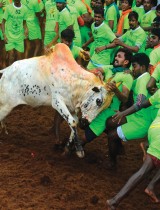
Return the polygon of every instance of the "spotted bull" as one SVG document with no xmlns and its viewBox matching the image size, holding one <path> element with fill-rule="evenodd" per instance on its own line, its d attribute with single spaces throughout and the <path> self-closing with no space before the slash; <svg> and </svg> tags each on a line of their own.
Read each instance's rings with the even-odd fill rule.
<svg viewBox="0 0 160 210">
<path fill-rule="evenodd" d="M 107 99 L 108 95 L 107 91 L 104 85 L 95 75 L 85 70 L 78 65 L 74 59 L 69 49 L 66 45 L 60 43 L 55 46 L 52 52 L 48 55 L 26 59 L 14 62 L 12 65 L 6 68 L 1 71 L 3 74 L 0 80 L 0 122 L 10 113 L 12 109 L 18 105 L 23 104 L 29 105 L 33 107 L 44 105 L 51 106 L 58 111 L 63 118 L 67 121 L 71 129 L 71 135 L 75 145 L 77 155 L 80 157 L 84 157 L 84 152 L 77 134 L 77 114 L 80 109 L 83 117 L 90 121 L 92 121 L 97 115 L 100 112 L 108 105 Z"/>
</svg>

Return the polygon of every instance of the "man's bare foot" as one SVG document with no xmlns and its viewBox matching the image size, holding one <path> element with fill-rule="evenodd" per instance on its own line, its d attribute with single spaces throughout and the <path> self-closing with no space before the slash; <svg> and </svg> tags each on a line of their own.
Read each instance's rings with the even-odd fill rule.
<svg viewBox="0 0 160 210">
<path fill-rule="evenodd" d="M 153 203 L 160 203 L 160 201 L 157 197 L 154 192 L 146 188 L 144 192 L 150 197 Z"/>
<path fill-rule="evenodd" d="M 111 200 L 107 200 L 106 202 L 107 208 L 107 210 L 116 210 L 116 207 L 115 206 L 111 204 Z"/>
</svg>

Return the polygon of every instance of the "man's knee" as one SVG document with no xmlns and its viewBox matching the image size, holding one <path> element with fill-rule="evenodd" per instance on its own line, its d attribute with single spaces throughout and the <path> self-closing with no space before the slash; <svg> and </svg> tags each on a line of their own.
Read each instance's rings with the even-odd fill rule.
<svg viewBox="0 0 160 210">
<path fill-rule="evenodd" d="M 85 136 L 86 140 L 88 143 L 94 140 L 97 136 L 90 128 L 88 125 L 85 129 Z"/>
</svg>

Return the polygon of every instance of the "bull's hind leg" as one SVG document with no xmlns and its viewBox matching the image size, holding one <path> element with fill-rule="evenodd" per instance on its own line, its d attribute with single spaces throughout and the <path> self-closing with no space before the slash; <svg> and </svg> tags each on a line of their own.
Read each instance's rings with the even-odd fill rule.
<svg viewBox="0 0 160 210">
<path fill-rule="evenodd" d="M 51 129 L 51 131 L 53 134 L 55 138 L 55 144 L 62 144 L 62 142 L 60 138 L 60 128 L 61 124 L 63 121 L 64 120 L 59 113 L 55 110 L 54 120 L 53 125 Z"/>
</svg>

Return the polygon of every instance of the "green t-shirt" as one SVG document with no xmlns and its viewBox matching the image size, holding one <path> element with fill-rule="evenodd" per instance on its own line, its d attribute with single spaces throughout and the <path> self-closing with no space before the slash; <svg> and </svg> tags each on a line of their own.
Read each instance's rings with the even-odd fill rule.
<svg viewBox="0 0 160 210">
<path fill-rule="evenodd" d="M 115 35 L 110 28 L 110 27 L 103 22 L 100 26 L 96 27 L 94 23 L 93 23 L 91 27 L 93 38 L 94 36 L 94 49 L 98 47 L 104 46 L 107 45 L 113 41 L 116 37 Z M 91 58 L 92 62 L 96 64 L 105 65 L 111 64 L 110 63 L 110 55 L 112 51 L 111 49 L 106 49 L 108 50 L 104 50 L 99 53 L 94 52 Z"/>
<path fill-rule="evenodd" d="M 46 16 L 45 31 L 54 31 L 55 26 L 57 21 L 56 22 L 57 18 L 56 16 L 58 12 L 56 5 L 57 4 L 53 1 L 55 0 L 48 0 L 45 4 Z"/>
<path fill-rule="evenodd" d="M 148 137 L 149 147 L 147 151 L 147 153 L 153 155 L 153 156 L 158 158 L 160 161 L 160 131 L 159 133 L 160 129 L 160 110 L 159 110 L 157 115 L 155 119 L 152 123 L 148 131 Z M 158 92 L 155 99 L 156 101 L 157 99 L 160 103 L 159 98 L 160 100 L 159 95 L 160 95 Z"/>
<path fill-rule="evenodd" d="M 147 56 L 148 55 L 149 58 L 151 51 L 152 53 L 153 48 L 148 48 L 144 50 L 146 51 L 144 52 Z"/>
<path fill-rule="evenodd" d="M 144 96 L 149 97 L 150 95 L 148 93 L 146 86 L 148 82 L 150 79 L 150 74 L 147 72 L 144 73 L 138 77 L 138 78 L 133 81 L 133 83 L 132 87 L 133 93 L 134 103 L 136 103 L 137 97 L 139 94 L 143 94 Z"/>
<path fill-rule="evenodd" d="M 113 32 L 116 33 L 117 29 L 118 16 L 117 11 L 114 5 L 115 4 L 111 4 L 111 7 L 110 5 L 105 7 L 105 22 L 108 26 L 108 22 L 111 20 L 115 21 L 114 22 L 113 28 Z"/>
<path fill-rule="evenodd" d="M 85 3 L 89 5 L 90 7 L 91 0 L 85 0 Z"/>
<path fill-rule="evenodd" d="M 154 66 L 155 65 L 159 62 L 160 62 L 160 46 L 151 51 L 151 52 L 149 56 L 150 60 L 150 64 Z"/>
<path fill-rule="evenodd" d="M 74 58 L 74 59 L 78 58 L 79 54 L 80 56 L 80 50 L 81 52 L 82 48 L 75 45 L 72 45 L 70 49 Z"/>
<path fill-rule="evenodd" d="M 147 36 L 144 30 L 139 26 L 139 27 L 133 30 L 131 29 L 124 34 L 119 38 L 121 40 L 126 44 L 130 46 L 137 46 L 139 48 L 139 52 L 138 50 L 139 54 L 141 52 L 145 52 L 145 48 Z"/>
<path fill-rule="evenodd" d="M 152 76 L 157 82 L 160 81 L 160 64 L 158 64 L 155 69 L 152 75 Z"/>
<path fill-rule="evenodd" d="M 2 6 L 0 9 L 0 23 L 2 23 L 3 16 L 4 10 L 4 8 Z M 0 0 L 0 3 L 3 3 L 3 0 Z"/>
<path fill-rule="evenodd" d="M 113 65 L 105 65 L 106 66 L 103 66 L 104 75 L 104 79 L 105 83 L 109 78 L 111 78 L 113 75 L 112 68 L 113 70 Z"/>
<path fill-rule="evenodd" d="M 160 89 L 158 89 L 155 94 L 150 97 L 149 100 L 151 104 L 155 107 L 159 109 L 157 115 L 155 119 L 151 125 L 149 129 L 148 136 L 149 147 L 147 151 L 147 153 L 148 153 L 158 158 L 159 160 L 160 158 Z"/>
<path fill-rule="evenodd" d="M 155 94 L 150 97 L 149 100 L 151 104 L 157 108 L 160 108 L 160 89 L 158 89 Z"/>
<path fill-rule="evenodd" d="M 140 21 L 142 17 L 145 13 L 143 5 L 142 5 L 138 7 L 135 5 L 136 6 L 132 7 L 132 11 L 134 11 L 138 13 L 138 20 Z"/>
<path fill-rule="evenodd" d="M 116 83 L 121 82 L 123 83 L 119 86 L 118 90 L 119 89 L 122 93 L 122 87 L 124 86 L 129 90 L 131 90 L 133 82 L 133 79 L 131 75 L 129 74 L 127 74 L 123 72 L 119 72 L 115 74 L 111 81 L 115 81 Z M 113 104 L 111 104 L 112 108 L 118 109 L 121 102 L 119 100 L 115 95 L 113 98 Z"/>
<path fill-rule="evenodd" d="M 6 21 L 5 26 L 5 32 L 7 37 L 10 41 L 23 40 L 24 38 L 24 34 L 23 21 L 26 20 L 27 16 L 27 7 L 26 9 L 25 5 L 21 5 L 21 7 L 17 7 L 13 4 L 11 4 L 7 6 L 3 17 Z"/>
<path fill-rule="evenodd" d="M 80 16 L 84 14 L 88 13 L 87 9 L 84 3 L 80 0 L 67 0 L 68 5 L 73 6 L 75 7 L 77 11 Z"/>
<path fill-rule="evenodd" d="M 6 6 L 10 4 L 11 2 L 8 0 L 0 0 L 0 3 L 4 3 L 4 6 L 0 8 L 0 23 L 2 23 L 3 16 Z"/>
<path fill-rule="evenodd" d="M 160 87 L 160 64 L 158 63 L 155 67 L 154 72 L 153 70 L 152 76 L 156 81 L 156 85 L 159 89 Z"/>
<path fill-rule="evenodd" d="M 146 73 L 144 73 L 136 79 L 133 82 L 132 91 L 133 89 L 133 95 L 134 103 L 136 103 L 138 95 L 142 94 L 148 98 L 150 97 L 150 94 L 149 94 L 147 89 L 146 86 L 148 82 L 150 79 L 150 75 L 147 71 Z M 136 112 L 136 115 L 141 115 L 146 118 L 147 121 L 148 119 L 148 114 L 151 108 L 149 106 L 148 108 L 140 110 L 141 111 Z"/>
<path fill-rule="evenodd" d="M 68 7 L 70 11 L 69 11 L 72 17 L 73 23 L 73 27 L 75 35 L 75 37 L 73 41 L 74 41 L 74 42 L 77 46 L 81 46 L 81 36 L 79 27 L 77 19 L 78 19 L 79 15 L 75 7 L 71 6 L 68 6 Z"/>
<path fill-rule="evenodd" d="M 57 20 L 59 24 L 59 35 L 60 35 L 62 31 L 66 29 L 68 26 L 73 25 L 73 20 L 71 15 L 68 9 L 66 7 L 61 11 L 59 12 L 58 10 Z"/>
<path fill-rule="evenodd" d="M 156 16 L 155 10 L 151 10 L 147 12 L 143 15 L 142 16 L 140 22 L 140 26 L 143 27 L 150 27 L 153 22 L 153 21 Z"/>
<path fill-rule="evenodd" d="M 123 24 L 122 28 L 123 26 L 123 32 L 124 34 L 124 30 L 128 30 L 130 28 L 129 23 L 128 16 L 130 14 L 128 14 L 126 15 L 125 15 Z M 122 16 L 122 10 L 120 10 L 120 16 Z"/>
<path fill-rule="evenodd" d="M 44 7 L 44 5 L 42 1 L 40 0 L 21 0 L 22 3 L 27 7 L 28 11 L 27 21 L 35 21 L 35 19 L 38 24 L 38 19 L 36 15 L 36 13 L 42 11 L 42 10 Z"/>
</svg>

